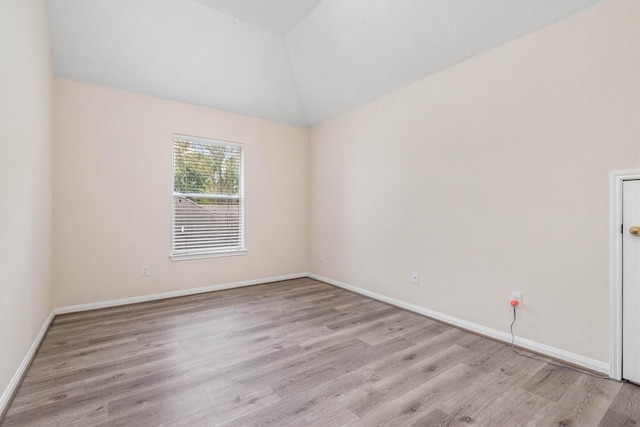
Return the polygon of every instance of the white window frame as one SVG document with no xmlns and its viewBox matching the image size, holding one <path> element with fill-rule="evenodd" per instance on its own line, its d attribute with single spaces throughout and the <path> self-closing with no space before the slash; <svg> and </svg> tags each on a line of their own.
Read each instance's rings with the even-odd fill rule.
<svg viewBox="0 0 640 427">
<path fill-rule="evenodd" d="M 172 194 L 171 237 L 172 243 L 170 257 L 172 261 L 217 257 L 237 256 L 246 254 L 247 250 L 244 243 L 244 149 L 244 145 L 240 143 L 214 139 L 198 137 L 180 134 L 173 134 L 171 143 L 172 155 L 172 178 L 175 178 L 175 140 L 184 140 L 195 143 L 236 148 L 240 148 L 239 183 L 239 192 L 238 199 L 241 206 L 240 213 L 240 245 L 236 247 L 217 249 L 210 248 L 202 249 L 184 249 L 176 250 L 174 228 L 175 220 L 174 197 L 180 195 L 188 197 L 198 195 L 191 193 L 176 193 L 174 186 L 174 179 L 172 179 Z M 225 195 L 214 195 L 220 198 L 230 197 Z"/>
</svg>

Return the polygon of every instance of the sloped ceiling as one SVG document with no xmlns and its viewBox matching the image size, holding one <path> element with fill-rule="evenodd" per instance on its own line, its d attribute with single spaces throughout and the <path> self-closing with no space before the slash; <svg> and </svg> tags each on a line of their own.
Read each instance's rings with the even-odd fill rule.
<svg viewBox="0 0 640 427">
<path fill-rule="evenodd" d="M 321 0 L 196 0 L 217 10 L 242 21 L 249 23 L 282 36 L 288 32 L 300 21 L 314 9 Z"/>
<path fill-rule="evenodd" d="M 55 74 L 59 76 L 242 113 L 300 126 L 314 125 L 468 58 L 575 13 L 600 0 L 212 0 L 49 0 L 49 16 Z"/>
</svg>

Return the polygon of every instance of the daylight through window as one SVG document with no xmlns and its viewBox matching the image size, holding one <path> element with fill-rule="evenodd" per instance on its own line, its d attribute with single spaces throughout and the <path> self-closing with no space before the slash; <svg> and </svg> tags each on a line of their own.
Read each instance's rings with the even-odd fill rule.
<svg viewBox="0 0 640 427">
<path fill-rule="evenodd" d="M 242 145 L 238 144 L 180 135 L 174 135 L 173 188 L 173 239 L 172 258 L 188 258 L 217 255 L 230 255 L 244 253 L 243 224 Z"/>
</svg>

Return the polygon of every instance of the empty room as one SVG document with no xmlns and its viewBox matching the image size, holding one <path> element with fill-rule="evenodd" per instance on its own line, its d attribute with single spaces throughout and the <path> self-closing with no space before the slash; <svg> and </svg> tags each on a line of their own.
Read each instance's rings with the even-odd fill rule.
<svg viewBox="0 0 640 427">
<path fill-rule="evenodd" d="M 0 426 L 632 426 L 640 419 L 640 0 L 36 0 L 0 0 L 0 181 Z"/>
</svg>

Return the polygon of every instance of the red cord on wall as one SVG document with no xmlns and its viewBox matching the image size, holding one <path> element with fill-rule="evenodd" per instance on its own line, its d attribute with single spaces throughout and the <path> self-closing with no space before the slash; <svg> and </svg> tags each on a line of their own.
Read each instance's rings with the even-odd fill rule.
<svg viewBox="0 0 640 427">
<path fill-rule="evenodd" d="M 519 305 L 519 301 L 516 299 L 514 299 L 510 301 L 510 305 L 514 307 L 517 307 Z"/>
</svg>

